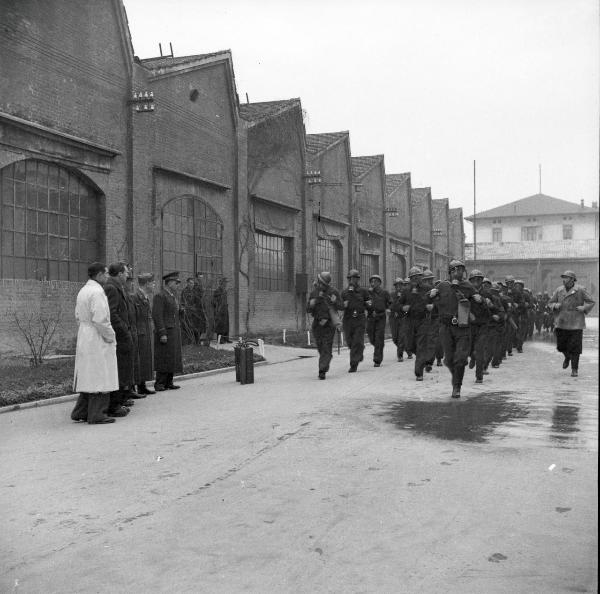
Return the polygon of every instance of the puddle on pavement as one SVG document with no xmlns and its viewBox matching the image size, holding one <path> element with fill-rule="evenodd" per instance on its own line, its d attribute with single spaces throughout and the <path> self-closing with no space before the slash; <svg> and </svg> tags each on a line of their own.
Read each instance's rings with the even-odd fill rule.
<svg viewBox="0 0 600 594">
<path fill-rule="evenodd" d="M 477 397 L 467 399 L 444 401 L 405 401 L 394 403 L 389 406 L 386 414 L 394 424 L 401 429 L 446 440 L 457 440 L 469 442 L 484 442 L 489 434 L 499 425 L 515 419 L 523 419 L 529 415 L 528 408 L 517 403 L 509 397 L 510 392 L 490 392 Z"/>
<path fill-rule="evenodd" d="M 578 394 L 564 391 L 560 393 L 545 394 L 539 399 L 508 391 L 496 391 L 458 400 L 438 401 L 407 400 L 387 404 L 379 414 L 401 430 L 445 440 L 482 443 L 491 439 L 504 440 L 506 445 L 521 445 L 525 443 L 565 448 L 582 448 L 597 452 L 597 406 L 582 407 Z"/>
</svg>

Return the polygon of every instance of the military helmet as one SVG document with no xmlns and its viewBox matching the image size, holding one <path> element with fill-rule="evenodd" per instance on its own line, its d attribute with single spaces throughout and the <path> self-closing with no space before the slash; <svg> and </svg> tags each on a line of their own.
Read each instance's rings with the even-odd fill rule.
<svg viewBox="0 0 600 594">
<path fill-rule="evenodd" d="M 506 275 L 505 278 L 505 282 L 507 283 L 512 281 L 513 282 L 515 281 L 515 277 L 512 275 Z"/>
<path fill-rule="evenodd" d="M 457 259 L 452 259 L 454 260 L 451 260 L 448 266 L 448 269 L 451 270 L 459 267 L 463 267 L 464 268 L 465 266 L 463 262 Z"/>
<path fill-rule="evenodd" d="M 405 282 L 405 281 L 402 277 L 398 277 L 396 278 L 395 279 L 393 285 L 404 284 Z"/>
<path fill-rule="evenodd" d="M 423 275 L 423 272 L 421 268 L 417 266 L 412 266 L 409 271 L 408 276 L 410 278 L 414 276 Z"/>
<path fill-rule="evenodd" d="M 515 285 L 519 284 L 520 285 L 524 288 L 525 285 L 523 280 L 517 279 L 514 282 Z"/>
<path fill-rule="evenodd" d="M 323 271 L 317 275 L 317 279 L 322 283 L 328 285 L 331 283 L 332 277 L 331 273 L 327 271 Z"/>
<path fill-rule="evenodd" d="M 372 280 L 379 280 L 381 284 L 382 280 L 382 279 L 380 275 L 376 274 L 372 274 L 369 278 L 369 282 Z"/>
<path fill-rule="evenodd" d="M 469 280 L 476 277 L 484 278 L 484 273 L 477 269 L 473 269 L 468 276 Z"/>
<path fill-rule="evenodd" d="M 354 277 L 356 278 L 360 278 L 360 274 L 358 270 L 354 269 L 350 269 L 347 275 L 348 280 L 349 279 Z"/>
<path fill-rule="evenodd" d="M 491 286 L 492 282 L 490 278 L 484 277 L 482 281 L 482 285 L 484 283 L 490 284 Z"/>
<path fill-rule="evenodd" d="M 423 279 L 431 279 L 435 278 L 435 276 L 431 270 L 427 269 L 426 268 L 423 272 Z"/>
<path fill-rule="evenodd" d="M 570 270 L 566 270 L 561 276 L 561 278 L 571 278 L 574 280 L 576 280 L 576 276 L 575 272 Z"/>
</svg>

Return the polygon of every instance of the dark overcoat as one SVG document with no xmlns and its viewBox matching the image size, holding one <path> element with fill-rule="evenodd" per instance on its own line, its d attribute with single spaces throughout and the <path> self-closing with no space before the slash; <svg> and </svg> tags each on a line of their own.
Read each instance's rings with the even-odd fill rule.
<svg viewBox="0 0 600 594">
<path fill-rule="evenodd" d="M 117 345 L 116 349 L 119 383 L 120 387 L 130 386 L 134 383 L 133 372 L 133 357 L 134 351 L 130 317 L 127 297 L 123 287 L 115 277 L 109 277 L 105 283 L 104 288 L 109 304 L 111 325 L 115 332 Z"/>
<path fill-rule="evenodd" d="M 133 295 L 133 299 L 136 307 L 136 323 L 138 343 L 139 374 L 136 378 L 136 385 L 153 379 L 153 326 L 151 304 L 149 299 L 139 287 Z"/>
<path fill-rule="evenodd" d="M 155 329 L 154 334 L 155 338 L 154 345 L 154 364 L 156 372 L 174 374 L 183 372 L 181 341 L 180 317 L 180 307 L 176 297 L 164 288 L 153 297 L 152 314 Z M 167 343 L 159 342 L 162 335 L 167 337 Z"/>
<path fill-rule="evenodd" d="M 218 335 L 229 337 L 229 317 L 227 295 L 227 290 L 219 286 L 214 292 L 212 302 L 214 313 L 214 332 Z"/>
</svg>

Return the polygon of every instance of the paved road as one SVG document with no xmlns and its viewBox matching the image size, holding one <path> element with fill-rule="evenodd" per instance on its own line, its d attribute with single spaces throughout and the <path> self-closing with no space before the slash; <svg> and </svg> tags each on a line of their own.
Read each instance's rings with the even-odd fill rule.
<svg viewBox="0 0 600 594">
<path fill-rule="evenodd" d="M 523 355 L 515 355 L 478 386 L 468 371 L 461 401 L 450 401 L 449 372 L 439 367 L 416 384 L 410 363 L 395 363 L 388 343 L 382 368 L 370 367 L 370 349 L 358 374 L 347 374 L 347 354 L 336 355 L 327 381 L 319 381 L 314 357 L 255 368 L 256 384 L 240 386 L 231 372 L 182 382 L 183 389 L 153 396 L 137 403 L 130 416 L 106 427 L 75 424 L 67 419 L 73 402 L 0 414 L 0 592 L 128 592 L 233 592 L 536 593 L 597 591 L 598 330 L 588 332 L 579 378 L 571 379 L 549 340 L 527 343 Z M 268 352 L 271 361 L 306 352 Z"/>
</svg>

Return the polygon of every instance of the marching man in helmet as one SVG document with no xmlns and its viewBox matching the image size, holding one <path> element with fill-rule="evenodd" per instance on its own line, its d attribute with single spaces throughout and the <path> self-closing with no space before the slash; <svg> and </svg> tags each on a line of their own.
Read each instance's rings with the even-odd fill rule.
<svg viewBox="0 0 600 594">
<path fill-rule="evenodd" d="M 348 284 L 347 288 L 343 290 L 341 296 L 344 308 L 343 324 L 344 334 L 344 338 L 350 352 L 350 367 L 348 371 L 352 373 L 357 371 L 358 364 L 363 360 L 364 342 L 364 338 L 366 323 L 365 313 L 370 309 L 372 304 L 369 293 L 366 289 L 360 286 L 360 275 L 359 271 L 355 269 L 351 269 L 347 274 Z"/>
<path fill-rule="evenodd" d="M 402 277 L 397 277 L 394 282 L 394 289 L 392 299 L 392 303 L 390 307 L 390 328 L 392 335 L 392 340 L 396 346 L 397 358 L 399 362 L 403 362 L 403 355 L 405 350 L 410 353 L 407 341 L 407 315 L 402 309 L 402 305 L 401 300 L 404 292 L 408 284 Z"/>
<path fill-rule="evenodd" d="M 332 359 L 333 343 L 336 330 L 340 324 L 339 317 L 337 312 L 343 308 L 342 301 L 338 291 L 331 286 L 332 277 L 329 272 L 323 271 L 317 275 L 316 285 L 311 292 L 306 310 L 313 316 L 312 330 L 319 354 L 319 369 L 318 376 L 320 380 L 325 380 Z"/>
<path fill-rule="evenodd" d="M 452 374 L 452 398 L 460 398 L 461 388 L 470 348 L 470 323 L 469 316 L 471 302 L 479 303 L 483 300 L 470 282 L 464 280 L 465 270 L 465 264 L 458 260 L 452 260 L 449 265 L 449 280 L 443 281 L 435 288 L 430 291 L 430 296 L 437 305 L 440 323 L 440 331 L 444 352 L 444 362 Z"/>
<path fill-rule="evenodd" d="M 382 280 L 379 275 L 374 274 L 369 277 L 370 288 L 368 289 L 371 302 L 367 319 L 367 332 L 370 342 L 374 348 L 373 360 L 375 367 L 379 367 L 383 359 L 384 344 L 385 338 L 385 329 L 387 318 L 387 311 L 391 305 L 391 298 L 387 290 L 382 288 Z"/>
<path fill-rule="evenodd" d="M 583 286 L 576 284 L 576 273 L 568 269 L 561 276 L 563 285 L 555 290 L 548 304 L 553 311 L 555 318 L 555 327 L 557 350 L 564 355 L 563 369 L 567 369 L 571 365 L 571 377 L 578 377 L 579 358 L 582 351 L 582 337 L 585 326 L 585 316 L 593 307 L 595 303 Z"/>
</svg>

